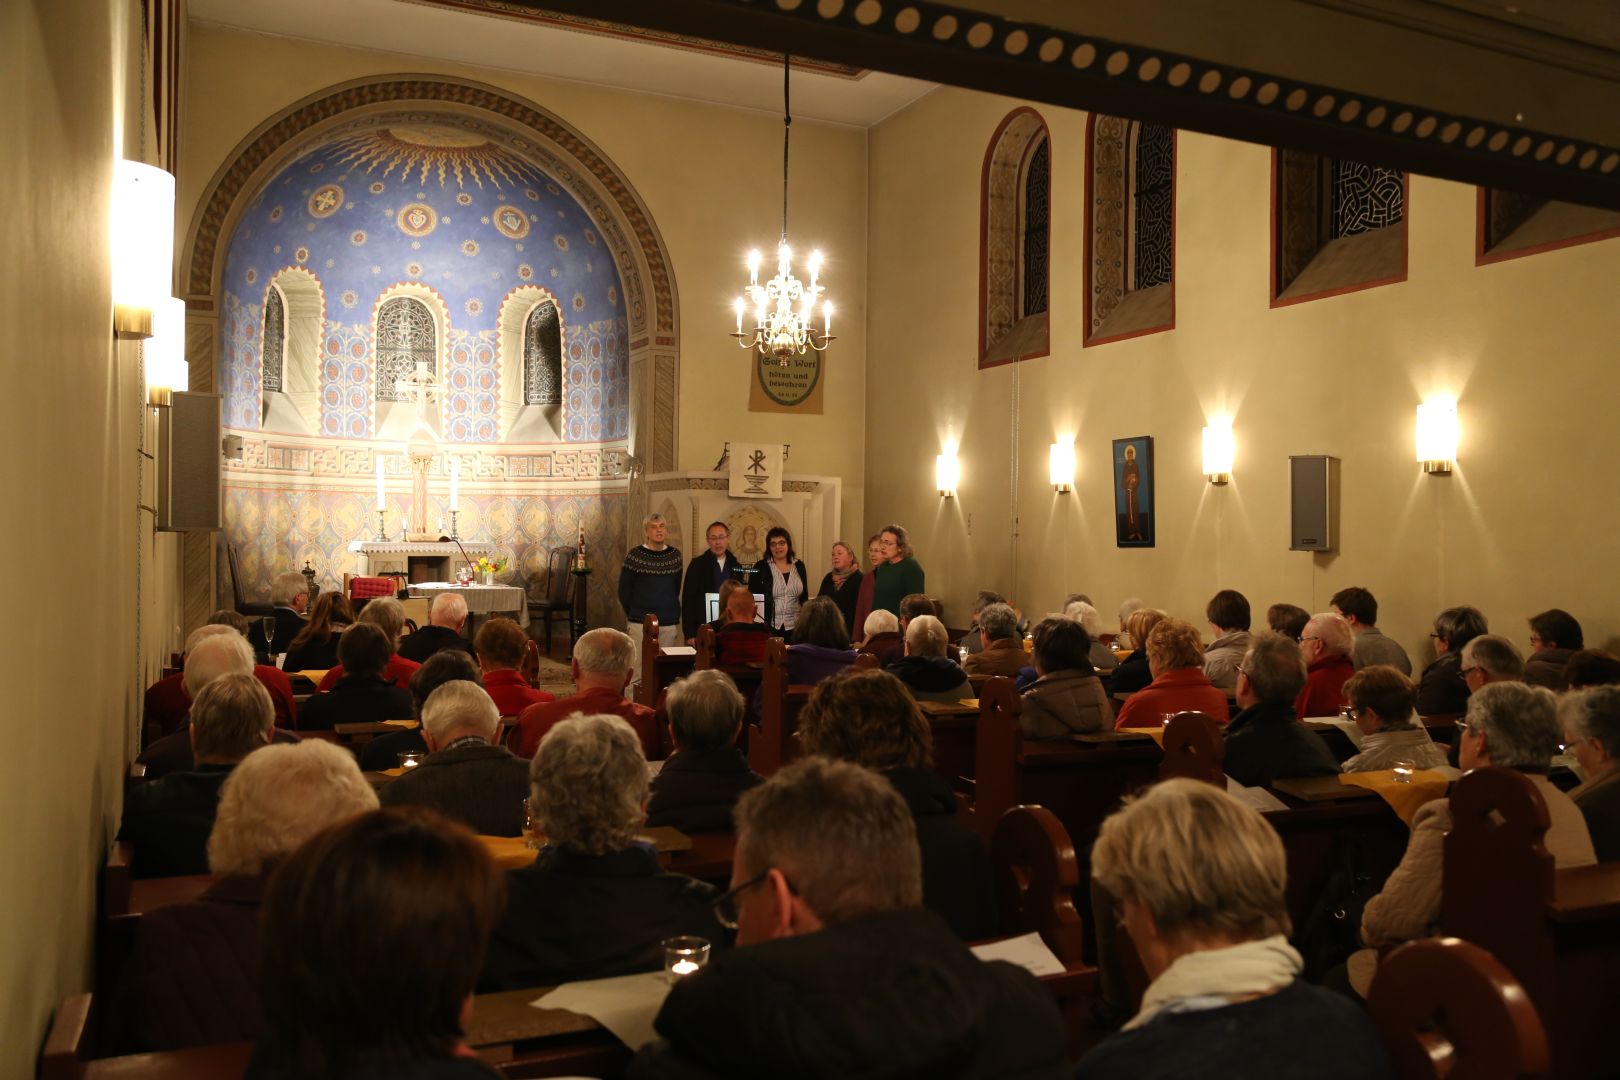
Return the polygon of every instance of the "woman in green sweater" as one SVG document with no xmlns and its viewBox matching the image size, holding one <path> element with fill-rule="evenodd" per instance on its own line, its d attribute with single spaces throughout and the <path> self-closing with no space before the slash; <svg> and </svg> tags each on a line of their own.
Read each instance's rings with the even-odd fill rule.
<svg viewBox="0 0 1620 1080">
<path fill-rule="evenodd" d="M 905 529 L 898 525 L 886 525 L 879 531 L 881 549 L 886 561 L 874 571 L 875 577 L 872 610 L 884 609 L 899 614 L 899 602 L 905 595 L 925 592 L 925 574 L 912 552 Z"/>
</svg>

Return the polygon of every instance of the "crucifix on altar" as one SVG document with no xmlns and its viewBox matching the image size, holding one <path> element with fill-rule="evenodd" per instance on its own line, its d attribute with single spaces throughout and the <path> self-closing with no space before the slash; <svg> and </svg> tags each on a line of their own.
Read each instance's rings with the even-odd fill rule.
<svg viewBox="0 0 1620 1080">
<path fill-rule="evenodd" d="M 439 439 L 429 423 L 427 408 L 429 395 L 437 395 L 442 406 L 444 387 L 435 378 L 425 361 L 418 361 L 412 375 L 395 381 L 394 387 L 401 400 L 409 399 L 415 404 L 415 422 L 406 448 L 413 475 L 411 507 L 407 538 L 412 541 L 437 540 L 438 532 L 429 532 L 427 520 L 428 495 L 427 490 L 428 473 L 439 452 Z"/>
</svg>

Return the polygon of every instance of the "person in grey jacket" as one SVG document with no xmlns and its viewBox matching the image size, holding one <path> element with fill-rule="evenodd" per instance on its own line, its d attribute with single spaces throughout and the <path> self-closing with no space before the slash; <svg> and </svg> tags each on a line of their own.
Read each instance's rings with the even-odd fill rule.
<svg viewBox="0 0 1620 1080">
<path fill-rule="evenodd" d="M 1377 627 L 1378 605 L 1375 597 L 1365 588 L 1352 586 L 1334 593 L 1330 601 L 1332 608 L 1349 623 L 1355 636 L 1353 664 L 1358 671 L 1373 665 L 1387 665 L 1395 667 L 1404 675 L 1410 677 L 1412 672 L 1411 660 L 1405 650 L 1397 641 L 1384 635 Z"/>
<path fill-rule="evenodd" d="M 382 805 L 422 805 L 460 822 L 479 834 L 512 837 L 521 835 L 524 823 L 523 801 L 528 794 L 528 765 L 505 748 L 493 744 L 499 723 L 499 711 L 485 690 L 474 683 L 458 680 L 442 685 L 429 696 L 422 710 L 422 735 L 430 752 L 422 763 L 385 786 L 379 795 Z"/>
<path fill-rule="evenodd" d="M 1078 733 L 1094 733 L 1111 729 L 1112 713 L 1105 692 L 1089 658 L 1091 641 L 1079 622 L 1065 617 L 1047 618 L 1037 625 L 1033 633 L 1034 657 L 1038 678 L 1023 694 L 1019 722 L 1024 735 L 1031 738 L 1059 738 Z"/>
</svg>

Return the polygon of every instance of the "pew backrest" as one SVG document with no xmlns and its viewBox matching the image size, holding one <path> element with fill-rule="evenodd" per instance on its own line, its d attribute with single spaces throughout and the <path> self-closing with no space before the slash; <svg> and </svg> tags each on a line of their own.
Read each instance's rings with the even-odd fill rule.
<svg viewBox="0 0 1620 1080">
<path fill-rule="evenodd" d="M 1160 766 L 1159 776 L 1161 780 L 1182 777 L 1201 780 L 1224 789 L 1227 781 L 1223 771 L 1224 749 L 1224 735 L 1215 720 L 1202 712 L 1184 711 L 1176 714 L 1166 723 L 1163 733 L 1163 759 Z"/>
<path fill-rule="evenodd" d="M 1004 812 L 991 837 L 990 854 L 996 885 L 1002 933 L 1010 934 L 1036 932 L 1064 965 L 1071 968 L 1083 966 L 1083 922 L 1074 902 L 1074 893 L 1080 883 L 1079 861 L 1067 831 L 1049 810 L 1036 805 L 1018 805 Z"/>
</svg>

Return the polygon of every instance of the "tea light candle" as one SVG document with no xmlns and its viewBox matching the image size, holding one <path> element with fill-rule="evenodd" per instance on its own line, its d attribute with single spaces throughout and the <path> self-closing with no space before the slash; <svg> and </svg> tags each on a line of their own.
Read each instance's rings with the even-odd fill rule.
<svg viewBox="0 0 1620 1080">
<path fill-rule="evenodd" d="M 398 755 L 400 767 L 407 770 L 416 768 L 420 765 L 423 757 L 423 753 L 419 751 L 408 751 L 402 752 Z"/>
<path fill-rule="evenodd" d="M 1392 768 L 1393 778 L 1396 783 L 1412 783 L 1416 769 L 1415 762 L 1405 759 L 1394 762 Z"/>
<path fill-rule="evenodd" d="M 711 946 L 707 939 L 694 936 L 679 936 L 665 939 L 663 943 L 665 955 L 665 974 L 673 981 L 696 972 L 708 963 Z"/>
</svg>

